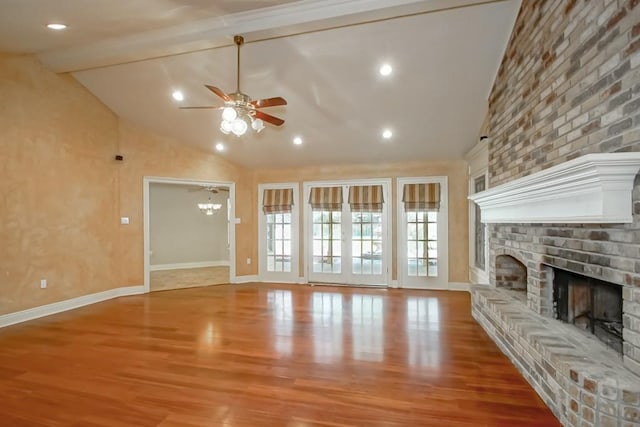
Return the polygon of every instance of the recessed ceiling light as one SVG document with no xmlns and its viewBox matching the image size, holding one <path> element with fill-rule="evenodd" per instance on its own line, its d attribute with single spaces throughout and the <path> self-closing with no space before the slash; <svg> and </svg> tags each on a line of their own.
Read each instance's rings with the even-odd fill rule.
<svg viewBox="0 0 640 427">
<path fill-rule="evenodd" d="M 215 147 L 217 151 L 224 151 L 225 147 L 224 144 L 220 143 L 217 143 Z"/>
<path fill-rule="evenodd" d="M 184 100 L 184 95 L 181 91 L 177 90 L 172 93 L 172 95 L 173 99 L 180 102 Z"/>
<path fill-rule="evenodd" d="M 58 23 L 52 23 L 47 25 L 48 28 L 54 30 L 63 30 L 67 28 L 68 27 L 64 24 Z"/>
<path fill-rule="evenodd" d="M 301 137 L 298 136 L 293 139 L 293 143 L 296 145 L 301 145 L 302 143 L 303 142 Z"/>
<path fill-rule="evenodd" d="M 387 63 L 385 63 L 380 67 L 379 72 L 382 76 L 388 76 L 392 73 L 393 69 L 391 65 Z"/>
<path fill-rule="evenodd" d="M 389 129 L 385 129 L 382 134 L 383 138 L 388 139 L 390 139 L 393 135 L 392 131 Z"/>
</svg>

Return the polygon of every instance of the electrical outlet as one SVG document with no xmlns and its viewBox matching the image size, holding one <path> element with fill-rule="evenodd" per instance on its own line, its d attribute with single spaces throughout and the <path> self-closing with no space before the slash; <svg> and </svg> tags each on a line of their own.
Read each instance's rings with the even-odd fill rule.
<svg viewBox="0 0 640 427">
<path fill-rule="evenodd" d="M 40 288 L 43 289 L 47 288 L 47 280 L 45 279 L 41 279 L 40 284 Z"/>
<path fill-rule="evenodd" d="M 251 264 L 251 258 L 247 257 L 249 258 L 246 258 L 246 264 L 249 265 Z"/>
</svg>

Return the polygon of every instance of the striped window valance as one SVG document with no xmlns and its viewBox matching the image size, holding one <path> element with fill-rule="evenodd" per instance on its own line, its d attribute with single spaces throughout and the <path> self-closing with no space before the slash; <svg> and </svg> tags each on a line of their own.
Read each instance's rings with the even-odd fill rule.
<svg viewBox="0 0 640 427">
<path fill-rule="evenodd" d="M 309 202 L 313 210 L 342 210 L 342 187 L 338 186 L 336 187 L 312 187 L 310 193 Z"/>
<path fill-rule="evenodd" d="M 359 212 L 365 211 L 370 212 L 382 212 L 384 200 L 383 195 L 383 189 L 381 185 L 372 185 L 370 186 L 350 186 L 349 193 L 348 202 L 352 211 Z"/>
<path fill-rule="evenodd" d="M 293 202 L 293 188 L 284 188 L 282 189 L 265 189 L 263 193 L 263 209 L 264 213 L 291 213 Z"/>
<path fill-rule="evenodd" d="M 405 184 L 403 190 L 403 200 L 406 212 L 425 211 L 437 211 L 440 207 L 440 183 L 429 183 L 427 184 Z"/>
</svg>

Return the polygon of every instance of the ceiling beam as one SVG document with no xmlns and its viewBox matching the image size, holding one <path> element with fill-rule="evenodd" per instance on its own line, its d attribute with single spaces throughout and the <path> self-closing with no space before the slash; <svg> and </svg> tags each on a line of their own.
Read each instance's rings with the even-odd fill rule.
<svg viewBox="0 0 640 427">
<path fill-rule="evenodd" d="M 156 58 L 233 45 L 233 35 L 242 34 L 248 43 L 268 39 L 359 24 L 410 15 L 427 13 L 489 3 L 500 2 L 505 0 L 395 0 L 391 3 L 387 0 L 303 0 L 292 3 L 195 21 L 158 30 L 154 30 L 110 39 L 91 44 L 42 52 L 38 56 L 44 65 L 56 72 L 72 72 Z"/>
</svg>

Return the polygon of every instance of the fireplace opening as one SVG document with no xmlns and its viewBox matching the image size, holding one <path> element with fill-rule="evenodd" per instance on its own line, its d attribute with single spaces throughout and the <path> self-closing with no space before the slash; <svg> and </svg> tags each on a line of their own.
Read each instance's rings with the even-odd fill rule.
<svg viewBox="0 0 640 427">
<path fill-rule="evenodd" d="M 609 347 L 622 354 L 623 350 L 622 319 L 622 287 L 615 284 L 554 268 L 553 289 L 553 306 L 555 318 L 573 325 L 594 335 Z"/>
</svg>

